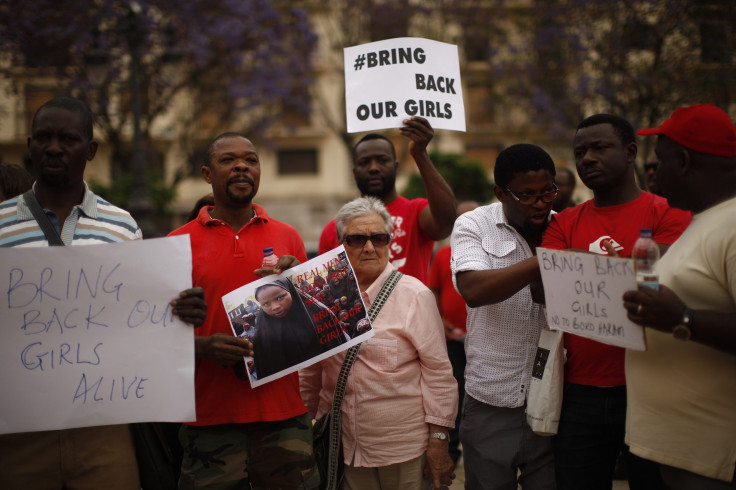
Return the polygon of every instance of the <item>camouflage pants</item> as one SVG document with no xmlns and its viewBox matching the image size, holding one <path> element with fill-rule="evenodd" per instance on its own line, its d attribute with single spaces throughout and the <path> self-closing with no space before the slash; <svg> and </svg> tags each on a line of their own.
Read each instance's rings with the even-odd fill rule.
<svg viewBox="0 0 736 490">
<path fill-rule="evenodd" d="M 312 456 L 312 425 L 308 413 L 288 420 L 273 422 L 258 422 L 246 424 L 230 424 L 201 427 L 183 425 L 178 435 L 184 451 L 181 476 L 179 482 L 179 489 L 236 490 L 246 489 L 261 490 L 307 490 L 319 487 L 319 476 Z"/>
</svg>

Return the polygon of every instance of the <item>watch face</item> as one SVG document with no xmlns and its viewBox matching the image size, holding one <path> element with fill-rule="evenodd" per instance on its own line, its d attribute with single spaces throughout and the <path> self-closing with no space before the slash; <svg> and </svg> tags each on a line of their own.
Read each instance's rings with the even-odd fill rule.
<svg viewBox="0 0 736 490">
<path fill-rule="evenodd" d="M 691 333 L 690 329 L 685 325 L 679 324 L 681 325 L 676 325 L 673 329 L 673 333 L 674 337 L 680 340 L 689 340 Z"/>
</svg>

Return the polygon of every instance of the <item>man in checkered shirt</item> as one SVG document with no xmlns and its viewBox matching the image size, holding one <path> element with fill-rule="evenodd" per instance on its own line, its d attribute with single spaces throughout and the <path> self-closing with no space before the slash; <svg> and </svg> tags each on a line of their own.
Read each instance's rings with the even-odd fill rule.
<svg viewBox="0 0 736 490">
<path fill-rule="evenodd" d="M 532 300 L 541 289 L 541 277 L 534 251 L 541 243 L 558 190 L 554 183 L 555 167 L 551 157 L 539 146 L 519 143 L 506 149 L 498 155 L 494 171 L 496 203 L 478 208 L 458 217 L 451 237 L 453 281 L 468 305 L 467 333 L 465 348 L 467 357 L 465 406 L 460 427 L 460 439 L 463 447 L 466 476 L 466 489 L 494 489 L 515 490 L 519 482 L 525 490 L 555 489 L 555 480 L 551 438 L 535 435 L 526 422 L 525 407 L 533 363 L 541 330 L 545 324 L 542 305 Z"/>
</svg>

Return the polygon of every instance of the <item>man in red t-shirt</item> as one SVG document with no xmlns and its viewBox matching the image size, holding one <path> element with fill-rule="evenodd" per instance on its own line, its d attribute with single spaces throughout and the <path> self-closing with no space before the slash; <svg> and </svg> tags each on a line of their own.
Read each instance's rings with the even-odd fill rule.
<svg viewBox="0 0 736 490">
<path fill-rule="evenodd" d="M 457 416 L 454 428 L 449 430 L 450 438 L 449 453 L 456 464 L 461 454 L 459 447 L 459 428 L 461 419 L 463 399 L 465 395 L 464 382 L 464 374 L 466 362 L 464 347 L 464 338 L 467 332 L 466 327 L 467 311 L 465 301 L 455 288 L 452 281 L 452 273 L 450 264 L 451 254 L 451 248 L 449 244 L 438 249 L 433 257 L 430 269 L 428 286 L 435 295 L 439 311 L 443 321 L 448 354 L 453 370 L 453 375 L 457 381 L 459 399 Z M 457 217 L 476 208 L 480 205 L 474 201 L 466 201 L 458 205 Z"/>
<path fill-rule="evenodd" d="M 221 300 L 223 295 L 266 274 L 281 272 L 307 259 L 303 243 L 295 228 L 270 218 L 262 207 L 251 202 L 260 184 L 260 162 L 256 148 L 248 139 L 236 133 L 224 133 L 211 142 L 205 153 L 205 163 L 201 170 L 206 181 L 212 185 L 215 206 L 203 206 L 196 219 L 173 231 L 171 235 L 189 234 L 191 240 L 193 286 L 203 288 L 208 309 L 204 323 L 195 330 L 195 394 L 197 419 L 182 426 L 179 436 L 184 450 L 180 486 L 187 488 L 215 485 L 224 488 L 278 488 L 311 489 L 319 487 L 319 479 L 312 453 L 311 420 L 301 399 L 297 372 L 252 389 L 244 368 L 244 356 L 253 356 L 252 344 L 249 339 L 234 336 Z M 280 260 L 273 269 L 262 267 L 263 249 L 271 246 Z"/>
<path fill-rule="evenodd" d="M 637 150 L 633 127 L 624 119 L 610 114 L 598 114 L 581 121 L 574 138 L 574 153 L 577 170 L 582 182 L 595 193 L 593 199 L 554 215 L 544 235 L 542 246 L 554 249 L 576 249 L 601 254 L 613 249 L 620 257 L 629 257 L 642 228 L 650 228 L 663 253 L 679 236 L 691 221 L 691 214 L 669 207 L 665 199 L 641 190 L 636 184 L 634 166 Z M 611 488 L 616 459 L 623 448 L 626 411 L 626 384 L 624 370 L 624 349 L 565 333 L 566 358 L 563 403 L 558 432 L 554 439 L 557 486 L 558 490 L 577 489 Z M 665 489 L 656 465 L 628 454 L 626 462 L 632 488 Z"/>
<path fill-rule="evenodd" d="M 405 121 L 400 133 L 410 139 L 409 151 L 417 165 L 424 184 L 427 197 L 410 200 L 398 195 L 395 185 L 398 163 L 394 146 L 386 137 L 374 133 L 364 136 L 353 148 L 353 171 L 356 184 L 362 196 L 372 196 L 382 200 L 392 218 L 394 230 L 389 251 L 389 259 L 392 265 L 403 273 L 416 277 L 426 284 L 429 265 L 435 240 L 445 239 L 451 233 L 456 214 L 456 204 L 453 191 L 434 166 L 427 152 L 427 146 L 433 137 L 433 130 L 426 119 L 415 116 Z M 335 224 L 334 219 L 325 226 L 320 238 L 318 252 L 322 254 L 338 246 Z"/>
</svg>

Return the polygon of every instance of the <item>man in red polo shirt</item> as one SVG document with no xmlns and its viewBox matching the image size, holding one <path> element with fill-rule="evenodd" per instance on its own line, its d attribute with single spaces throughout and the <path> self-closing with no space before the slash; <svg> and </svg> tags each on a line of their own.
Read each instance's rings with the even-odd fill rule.
<svg viewBox="0 0 736 490">
<path fill-rule="evenodd" d="M 262 207 L 251 202 L 260 184 L 260 162 L 256 148 L 248 139 L 236 133 L 226 133 L 217 137 L 207 148 L 202 174 L 212 186 L 214 206 L 203 206 L 196 219 L 175 230 L 171 235 L 189 234 L 192 248 L 193 284 L 204 289 L 208 309 L 204 324 L 195 331 L 195 351 L 196 359 L 195 388 L 197 419 L 182 426 L 180 434 L 184 452 L 180 489 L 216 484 L 229 488 L 275 488 L 310 489 L 319 487 L 319 480 L 312 454 L 311 421 L 300 396 L 298 374 L 292 374 L 252 389 L 244 371 L 244 356 L 253 354 L 251 341 L 233 335 L 220 298 L 225 294 L 270 272 L 279 272 L 307 259 L 303 243 L 295 228 L 270 218 Z M 269 246 L 280 259 L 273 271 L 261 269 L 263 251 Z"/>
</svg>

